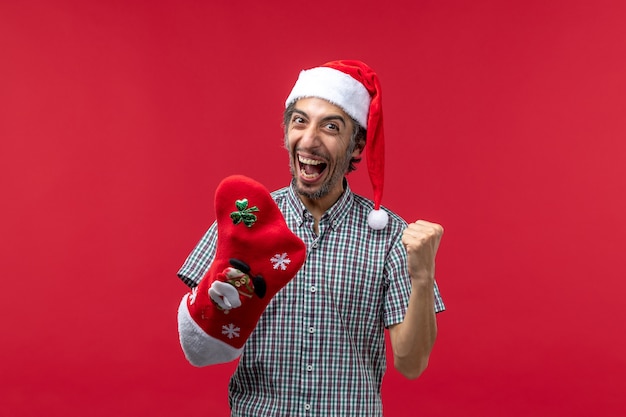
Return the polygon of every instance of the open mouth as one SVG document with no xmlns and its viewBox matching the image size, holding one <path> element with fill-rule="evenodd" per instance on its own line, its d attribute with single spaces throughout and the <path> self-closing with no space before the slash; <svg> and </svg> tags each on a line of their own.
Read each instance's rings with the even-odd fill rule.
<svg viewBox="0 0 626 417">
<path fill-rule="evenodd" d="M 300 170 L 300 174 L 304 179 L 309 180 L 314 180 L 321 176 L 328 165 L 323 161 L 302 156 L 303 155 L 298 155 L 298 159 Z"/>
</svg>

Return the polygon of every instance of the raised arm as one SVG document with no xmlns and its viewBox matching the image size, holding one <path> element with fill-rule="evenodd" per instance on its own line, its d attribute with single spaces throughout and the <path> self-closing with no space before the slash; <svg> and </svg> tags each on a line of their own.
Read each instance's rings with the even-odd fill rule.
<svg viewBox="0 0 626 417">
<path fill-rule="evenodd" d="M 419 377 L 426 368 L 437 334 L 437 328 L 435 308 L 435 258 L 443 233 L 443 229 L 440 225 L 422 220 L 409 224 L 403 233 L 402 242 L 407 251 L 409 272 L 411 279 L 411 293 L 407 310 L 403 322 L 390 327 L 390 336 L 393 352 L 395 368 L 407 378 L 412 379 Z"/>
</svg>

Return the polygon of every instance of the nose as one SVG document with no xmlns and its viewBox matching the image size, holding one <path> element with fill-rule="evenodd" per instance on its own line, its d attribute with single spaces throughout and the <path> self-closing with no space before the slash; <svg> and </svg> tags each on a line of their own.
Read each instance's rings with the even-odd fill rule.
<svg viewBox="0 0 626 417">
<path fill-rule="evenodd" d="M 302 131 L 302 135 L 300 141 L 300 147 L 306 147 L 311 148 L 316 147 L 319 143 L 319 132 L 318 127 L 312 124 Z"/>
</svg>

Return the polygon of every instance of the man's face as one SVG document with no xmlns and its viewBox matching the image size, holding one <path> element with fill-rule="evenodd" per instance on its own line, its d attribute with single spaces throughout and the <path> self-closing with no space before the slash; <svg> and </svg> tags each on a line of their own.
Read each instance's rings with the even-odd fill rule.
<svg viewBox="0 0 626 417">
<path fill-rule="evenodd" d="M 340 108 L 323 99 L 315 98 L 306 98 L 296 101 L 294 112 L 289 120 L 286 131 L 286 146 L 290 155 L 290 166 L 295 186 L 299 194 L 306 198 L 314 200 L 327 200 L 328 205 L 332 205 L 343 191 L 343 178 L 348 171 L 351 158 L 359 155 L 360 151 L 352 148 L 351 139 L 354 128 L 351 118 Z"/>
</svg>

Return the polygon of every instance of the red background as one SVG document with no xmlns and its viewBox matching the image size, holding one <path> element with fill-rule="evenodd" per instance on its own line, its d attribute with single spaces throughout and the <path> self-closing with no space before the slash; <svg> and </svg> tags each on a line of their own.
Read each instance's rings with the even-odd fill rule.
<svg viewBox="0 0 626 417">
<path fill-rule="evenodd" d="M 261 1 L 5 1 L 0 4 L 0 179 L 2 198 L 0 221 L 1 321 L 0 416 L 119 416 L 227 415 L 226 385 L 233 365 L 196 369 L 186 363 L 177 342 L 175 311 L 185 288 L 174 274 L 212 219 L 213 190 L 222 178 L 234 172 L 250 175 L 272 189 L 285 185 L 289 178 L 280 125 L 283 102 L 300 69 L 343 57 L 362 59 L 377 70 L 383 82 L 387 148 L 385 204 L 409 220 L 424 218 L 442 223 L 447 230 L 438 257 L 438 280 L 449 310 L 439 316 L 440 334 L 427 372 L 411 383 L 390 369 L 384 383 L 384 399 L 389 416 L 623 416 L 626 409 L 625 265 L 623 260 L 626 202 L 626 3 L 619 1 L 509 1 L 287 2 L 270 6 Z M 350 177 L 354 190 L 371 197 L 367 176 L 363 167 Z"/>
</svg>

